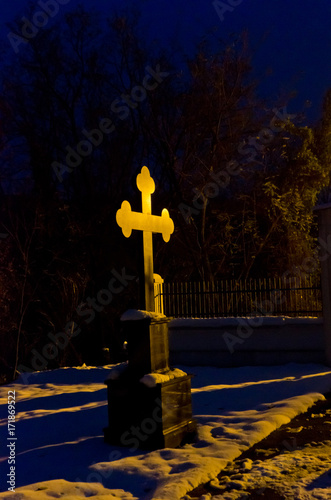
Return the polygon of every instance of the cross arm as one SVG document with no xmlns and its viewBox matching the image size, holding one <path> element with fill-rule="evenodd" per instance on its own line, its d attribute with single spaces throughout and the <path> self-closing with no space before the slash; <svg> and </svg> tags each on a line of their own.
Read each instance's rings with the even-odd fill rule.
<svg viewBox="0 0 331 500">
<path fill-rule="evenodd" d="M 130 203 L 127 201 L 123 201 L 121 207 L 116 214 L 116 220 L 118 224 L 122 229 L 123 235 L 126 237 L 130 237 L 133 229 L 138 230 L 156 233 L 161 233 L 165 242 L 169 241 L 170 237 L 174 230 L 174 224 L 167 209 L 163 209 L 161 216 L 157 216 L 145 213 L 133 212 Z"/>
</svg>

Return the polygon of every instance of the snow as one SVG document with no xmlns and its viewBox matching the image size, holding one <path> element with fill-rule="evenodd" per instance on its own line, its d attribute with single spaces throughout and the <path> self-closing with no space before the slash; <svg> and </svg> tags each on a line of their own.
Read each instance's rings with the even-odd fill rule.
<svg viewBox="0 0 331 500">
<path fill-rule="evenodd" d="M 120 319 L 122 321 L 129 321 L 140 320 L 148 318 L 150 318 L 153 320 L 157 320 L 164 319 L 167 317 L 163 314 L 150 311 L 131 309 L 130 309 L 123 313 Z"/>
<path fill-rule="evenodd" d="M 189 367 L 189 373 L 193 374 L 192 387 L 193 413 L 198 422 L 198 437 L 196 442 L 177 449 L 164 449 L 148 452 L 108 445 L 103 442 L 103 429 L 107 424 L 107 395 L 104 381 L 113 366 L 68 368 L 25 375 L 12 384 L 0 387 L 0 435 L 1 439 L 0 480 L 0 499 L 39 500 L 64 497 L 71 500 L 92 496 L 97 500 L 109 499 L 142 500 L 178 500 L 194 487 L 211 480 L 243 451 L 298 414 L 304 411 L 331 389 L 331 369 L 323 365 L 309 364 L 289 364 L 280 366 L 227 368 Z M 331 498 L 330 463 L 331 442 L 326 442 L 317 447 L 310 446 L 280 455 L 268 462 L 254 463 L 247 462 L 244 476 L 232 480 L 231 492 L 218 498 L 234 499 L 239 492 L 263 479 L 264 483 L 279 484 L 284 488 L 294 487 L 298 498 Z M 16 493 L 7 492 L 6 476 L 9 472 L 8 449 L 2 444 L 7 442 L 7 395 L 9 390 L 15 390 L 17 402 L 16 427 Z M 280 469 L 289 471 L 285 478 Z"/>
<path fill-rule="evenodd" d="M 270 316 L 255 316 L 239 317 L 224 317 L 203 319 L 201 318 L 178 318 L 174 319 L 169 323 L 169 327 L 200 328 L 206 327 L 211 328 L 219 328 L 236 327 L 240 324 L 249 325 L 253 327 L 266 326 L 271 326 L 300 325 L 304 324 L 308 325 L 323 324 L 323 318 L 317 317 L 302 317 Z"/>
<path fill-rule="evenodd" d="M 115 380 L 119 378 L 121 374 L 123 374 L 128 368 L 128 362 L 122 362 L 124 363 L 120 363 L 109 369 L 109 372 L 107 377 L 106 380 Z"/>
<path fill-rule="evenodd" d="M 151 373 L 144 375 L 139 381 L 148 387 L 155 387 L 157 383 L 167 382 L 173 379 L 188 375 L 185 372 L 177 368 L 169 370 Z M 109 368 L 108 373 L 106 380 L 115 380 L 119 378 L 128 368 L 128 362 L 124 362 L 113 366 L 114 367 Z"/>
<path fill-rule="evenodd" d="M 139 381 L 148 387 L 155 387 L 157 383 L 167 382 L 173 379 L 182 377 L 187 375 L 187 373 L 177 368 L 170 370 L 165 373 L 160 373 L 156 372 L 144 375 Z"/>
</svg>

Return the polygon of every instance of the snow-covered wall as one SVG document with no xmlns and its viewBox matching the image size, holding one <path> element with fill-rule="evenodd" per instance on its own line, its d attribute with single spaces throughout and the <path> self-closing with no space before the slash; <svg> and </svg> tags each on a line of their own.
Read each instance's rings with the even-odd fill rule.
<svg viewBox="0 0 331 500">
<path fill-rule="evenodd" d="M 274 365 L 292 362 L 301 363 L 313 362 L 320 363 L 325 362 L 325 354 L 323 324 L 322 318 L 257 317 L 240 318 L 186 319 L 174 319 L 169 324 L 170 360 L 172 365 L 181 364 L 192 366 L 213 366 L 222 367 L 256 365 Z"/>
</svg>

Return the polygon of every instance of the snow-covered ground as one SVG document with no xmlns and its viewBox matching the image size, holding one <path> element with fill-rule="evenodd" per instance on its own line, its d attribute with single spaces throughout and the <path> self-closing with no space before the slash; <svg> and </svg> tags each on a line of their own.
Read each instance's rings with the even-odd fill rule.
<svg viewBox="0 0 331 500">
<path fill-rule="evenodd" d="M 103 427 L 107 427 L 107 397 L 104 382 L 111 367 L 92 367 L 70 368 L 35 373 L 29 377 L 27 386 L 22 379 L 13 384 L 0 387 L 0 435 L 1 439 L 0 478 L 0 498 L 23 500 L 48 500 L 53 497 L 72 499 L 92 496 L 96 499 L 111 499 L 178 500 L 197 485 L 212 479 L 243 451 L 298 414 L 304 411 L 331 389 L 331 369 L 325 366 L 289 364 L 284 366 L 231 368 L 179 367 L 195 375 L 192 381 L 193 413 L 199 424 L 197 441 L 180 449 L 165 449 L 148 452 L 107 445 L 103 440 Z M 260 484 L 262 478 L 274 485 L 278 482 L 285 488 L 296 487 L 296 498 L 331 498 L 330 462 L 331 441 L 317 447 L 309 446 L 276 457 L 270 461 L 249 464 L 247 473 L 240 477 L 229 494 L 218 498 L 238 499 L 248 485 Z M 15 470 L 16 493 L 8 491 L 9 458 L 11 439 L 8 434 L 7 405 L 8 391 L 15 391 L 17 411 L 16 415 Z M 283 470 L 292 472 L 285 476 Z"/>
</svg>

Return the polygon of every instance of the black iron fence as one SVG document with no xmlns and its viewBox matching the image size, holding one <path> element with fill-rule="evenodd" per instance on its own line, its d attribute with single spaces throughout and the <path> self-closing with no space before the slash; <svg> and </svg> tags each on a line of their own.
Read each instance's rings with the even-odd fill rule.
<svg viewBox="0 0 331 500">
<path fill-rule="evenodd" d="M 164 283 L 158 287 L 157 297 L 163 300 L 163 309 L 165 314 L 170 317 L 190 317 L 200 318 L 257 315 L 270 316 L 322 316 L 321 284 L 310 276 L 305 277 L 253 279 L 240 281 L 232 280 L 227 280 L 208 282 L 198 282 Z"/>
</svg>

